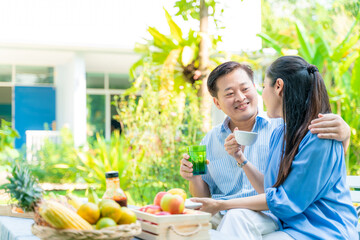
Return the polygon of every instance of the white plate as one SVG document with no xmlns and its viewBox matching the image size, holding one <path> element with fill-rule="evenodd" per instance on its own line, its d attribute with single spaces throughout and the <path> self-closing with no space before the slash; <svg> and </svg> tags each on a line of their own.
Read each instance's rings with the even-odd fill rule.
<svg viewBox="0 0 360 240">
<path fill-rule="evenodd" d="M 202 203 L 192 202 L 190 199 L 186 199 L 185 202 L 185 208 L 192 209 L 197 209 L 201 207 L 202 205 Z"/>
</svg>

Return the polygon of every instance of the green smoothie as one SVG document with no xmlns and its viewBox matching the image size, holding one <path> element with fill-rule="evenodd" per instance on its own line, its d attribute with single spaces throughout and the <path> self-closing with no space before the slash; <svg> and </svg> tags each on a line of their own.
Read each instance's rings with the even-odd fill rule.
<svg viewBox="0 0 360 240">
<path fill-rule="evenodd" d="M 193 175 L 201 175 L 206 173 L 207 172 L 206 151 L 206 146 L 204 145 L 200 145 L 196 146 L 191 146 L 188 148 L 189 156 L 190 156 L 189 160 L 193 165 Z"/>
</svg>

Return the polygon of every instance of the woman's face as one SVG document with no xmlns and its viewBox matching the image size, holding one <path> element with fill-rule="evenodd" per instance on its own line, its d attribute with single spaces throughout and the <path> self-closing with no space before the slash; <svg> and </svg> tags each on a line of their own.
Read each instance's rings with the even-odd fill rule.
<svg viewBox="0 0 360 240">
<path fill-rule="evenodd" d="M 281 79 L 277 79 L 274 86 L 271 86 L 271 81 L 266 75 L 264 82 L 264 86 L 262 96 L 264 102 L 266 107 L 267 113 L 267 115 L 271 118 L 278 118 L 282 117 L 282 90 L 283 84 L 282 86 L 283 81 Z"/>
</svg>

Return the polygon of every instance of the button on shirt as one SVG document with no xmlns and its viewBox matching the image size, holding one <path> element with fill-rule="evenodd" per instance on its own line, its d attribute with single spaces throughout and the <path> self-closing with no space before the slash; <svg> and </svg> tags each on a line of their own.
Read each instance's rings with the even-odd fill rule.
<svg viewBox="0 0 360 240">
<path fill-rule="evenodd" d="M 220 199 L 224 200 L 244 197 L 256 195 L 257 193 L 253 188 L 250 182 L 247 178 L 242 168 L 239 167 L 235 159 L 227 153 L 224 147 L 225 140 L 231 132 L 229 126 L 230 118 L 227 116 L 223 123 L 213 128 L 204 138 L 201 143 L 202 145 L 206 145 L 207 158 L 209 162 L 207 174 L 203 175 L 202 179 L 206 182 L 209 187 L 210 192 L 213 199 Z M 258 170 L 264 173 L 268 157 L 270 137 L 274 129 L 278 126 L 283 123 L 283 119 L 269 119 L 263 111 L 257 115 L 252 131 L 258 133 L 258 137 L 256 141 L 253 145 L 245 147 L 244 155 Z"/>
</svg>

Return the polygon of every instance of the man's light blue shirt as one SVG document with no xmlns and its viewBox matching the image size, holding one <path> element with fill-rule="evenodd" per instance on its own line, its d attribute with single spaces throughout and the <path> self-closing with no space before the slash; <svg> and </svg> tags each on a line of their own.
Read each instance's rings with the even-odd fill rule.
<svg viewBox="0 0 360 240">
<path fill-rule="evenodd" d="M 252 196 L 257 194 L 241 168 L 237 164 L 236 160 L 226 152 L 224 146 L 225 140 L 231 132 L 229 126 L 230 118 L 227 116 L 223 123 L 216 126 L 205 136 L 201 143 L 203 145 L 207 145 L 207 159 L 209 160 L 208 171 L 202 178 L 207 184 L 213 199 L 222 199 L 224 200 Z M 256 141 L 253 145 L 245 147 L 244 155 L 258 170 L 264 173 L 269 151 L 269 143 L 272 132 L 278 126 L 283 123 L 283 119 L 269 119 L 263 111 L 257 115 L 252 131 L 258 133 L 258 137 Z"/>
</svg>

